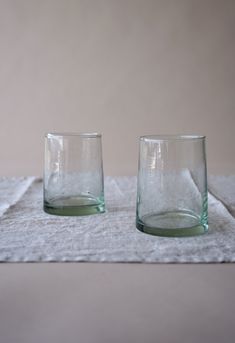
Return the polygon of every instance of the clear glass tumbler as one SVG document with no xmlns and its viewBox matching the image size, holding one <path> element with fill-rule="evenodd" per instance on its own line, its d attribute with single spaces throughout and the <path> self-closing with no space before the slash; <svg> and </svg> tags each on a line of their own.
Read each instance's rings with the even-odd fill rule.
<svg viewBox="0 0 235 343">
<path fill-rule="evenodd" d="M 44 211 L 51 214 L 59 215 L 76 216 L 100 213 L 105 212 L 103 172 L 102 153 L 101 135 L 96 133 L 47 133 L 45 139 L 45 155 L 44 178 Z"/>
<path fill-rule="evenodd" d="M 137 203 L 136 226 L 140 231 L 154 235 L 163 236 L 191 236 L 205 233 L 208 229 L 207 198 L 207 174 L 206 165 L 205 136 L 183 135 L 150 135 L 140 137 L 139 156 L 138 184 L 137 189 Z"/>
</svg>

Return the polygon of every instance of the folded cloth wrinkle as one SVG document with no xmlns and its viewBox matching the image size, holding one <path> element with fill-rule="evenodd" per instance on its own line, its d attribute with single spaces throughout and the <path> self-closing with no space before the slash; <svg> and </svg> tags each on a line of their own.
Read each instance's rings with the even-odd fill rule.
<svg viewBox="0 0 235 343">
<path fill-rule="evenodd" d="M 31 185 L 36 179 L 35 177 L 21 177 L 17 178 L 15 177 L 9 178 L 5 177 L 1 177 L 0 180 L 0 217 L 11 207 L 15 205 L 21 198 Z"/>
<path fill-rule="evenodd" d="M 231 175 L 229 176 L 210 176 L 208 181 L 210 192 L 219 200 L 220 200 L 232 215 L 235 219 L 235 175 Z"/>
</svg>

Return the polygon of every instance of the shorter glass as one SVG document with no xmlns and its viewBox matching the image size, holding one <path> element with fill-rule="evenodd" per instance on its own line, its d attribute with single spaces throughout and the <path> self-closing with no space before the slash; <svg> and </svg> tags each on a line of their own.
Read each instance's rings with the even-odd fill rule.
<svg viewBox="0 0 235 343">
<path fill-rule="evenodd" d="M 202 234 L 208 230 L 207 211 L 207 176 L 206 165 L 205 136 L 179 135 L 151 135 L 140 137 L 139 156 L 138 184 L 137 189 L 137 203 L 136 226 L 140 231 L 154 235 L 165 236 L 192 236 Z"/>
<path fill-rule="evenodd" d="M 79 216 L 105 212 L 103 171 L 101 135 L 96 133 L 48 133 L 45 137 L 45 154 L 44 177 L 44 211 L 50 214 L 70 216 Z"/>
</svg>

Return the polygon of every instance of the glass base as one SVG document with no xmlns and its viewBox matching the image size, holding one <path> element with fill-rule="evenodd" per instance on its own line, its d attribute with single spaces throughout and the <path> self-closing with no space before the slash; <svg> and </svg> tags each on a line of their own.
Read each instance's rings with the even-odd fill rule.
<svg viewBox="0 0 235 343">
<path fill-rule="evenodd" d="M 88 196 L 78 195 L 80 196 L 66 197 L 55 198 L 48 201 L 44 201 L 44 211 L 49 214 L 65 216 L 79 216 L 95 214 L 101 213 L 105 212 L 105 207 L 103 199 L 96 198 Z"/>
<path fill-rule="evenodd" d="M 203 234 L 208 231 L 207 219 L 203 224 L 200 219 L 200 218 L 193 213 L 189 211 L 175 211 L 173 212 L 153 213 L 143 216 L 141 219 L 137 218 L 136 225 L 137 229 L 145 233 L 158 236 L 177 237 L 190 236 L 194 236 Z"/>
</svg>

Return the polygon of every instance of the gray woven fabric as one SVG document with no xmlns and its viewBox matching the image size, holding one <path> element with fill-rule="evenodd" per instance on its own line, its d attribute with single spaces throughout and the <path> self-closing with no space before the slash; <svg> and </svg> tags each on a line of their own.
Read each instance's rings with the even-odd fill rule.
<svg viewBox="0 0 235 343">
<path fill-rule="evenodd" d="M 135 201 L 136 177 L 125 177 L 113 178 L 109 177 L 105 179 L 106 213 L 82 217 L 62 217 L 45 214 L 42 209 L 42 181 L 33 177 L 21 178 L 0 178 L 0 261 L 84 261 L 107 262 L 145 262 L 149 263 L 160 262 L 235 262 L 235 218 L 233 217 L 235 193 L 235 176 L 229 177 L 209 177 L 209 187 L 215 196 L 209 194 L 209 233 L 202 236 L 186 238 L 173 238 L 155 237 L 139 232 L 135 227 Z"/>
</svg>

